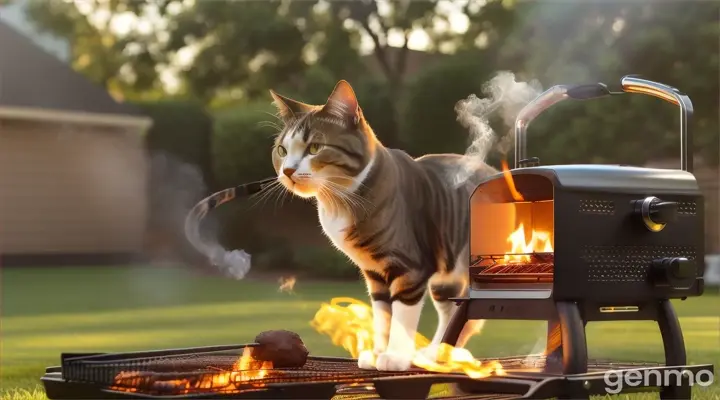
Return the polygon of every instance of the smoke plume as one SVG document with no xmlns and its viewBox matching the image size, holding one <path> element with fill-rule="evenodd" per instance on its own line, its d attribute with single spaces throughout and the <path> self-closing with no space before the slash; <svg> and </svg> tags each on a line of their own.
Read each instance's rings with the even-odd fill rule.
<svg viewBox="0 0 720 400">
<path fill-rule="evenodd" d="M 203 236 L 197 241 L 200 248 L 196 249 L 189 243 L 185 233 L 185 221 L 192 208 L 205 196 L 207 190 L 201 170 L 196 166 L 185 163 L 173 156 L 163 153 L 159 153 L 152 156 L 150 163 L 152 173 L 150 190 L 151 206 L 151 228 L 161 239 L 160 248 L 164 247 L 174 254 L 154 254 L 152 257 L 154 262 L 171 260 L 176 262 L 178 257 L 185 263 L 198 264 L 206 264 L 206 258 L 225 275 L 237 279 L 242 279 L 250 269 L 251 258 L 249 254 L 242 250 L 227 251 L 218 241 L 219 227 L 211 212 L 204 220 L 198 222 L 198 235 Z M 198 249 L 204 254 L 197 254 Z"/>
<path fill-rule="evenodd" d="M 161 254 L 160 257 L 174 259 L 178 256 L 186 263 L 206 265 L 208 260 L 213 266 L 213 271 L 219 271 L 226 276 L 236 279 L 242 279 L 249 272 L 251 265 L 251 255 L 241 249 L 227 250 L 218 241 L 219 225 L 211 210 L 202 220 L 194 221 L 191 237 L 186 236 L 185 227 L 186 219 L 197 203 L 206 196 L 207 191 L 202 172 L 199 167 L 185 163 L 173 156 L 163 153 L 156 153 L 151 159 L 150 163 L 152 172 L 150 193 L 151 201 L 151 228 L 159 232 L 170 244 L 169 249 L 179 254 Z M 154 256 L 156 262 L 161 260 Z"/>
<path fill-rule="evenodd" d="M 482 86 L 482 91 L 486 97 L 480 98 L 474 94 L 458 102 L 455 107 L 458 122 L 469 130 L 472 141 L 465 153 L 465 164 L 454 178 L 455 185 L 461 185 L 472 175 L 475 168 L 484 162 L 494 143 L 498 142 L 498 150 L 505 153 L 514 139 L 511 128 L 520 110 L 542 92 L 542 88 L 539 82 L 535 80 L 528 82 L 518 82 L 514 74 L 503 70 Z M 494 113 L 498 113 L 507 129 L 505 135 L 497 135 L 491 126 L 489 119 Z"/>
</svg>

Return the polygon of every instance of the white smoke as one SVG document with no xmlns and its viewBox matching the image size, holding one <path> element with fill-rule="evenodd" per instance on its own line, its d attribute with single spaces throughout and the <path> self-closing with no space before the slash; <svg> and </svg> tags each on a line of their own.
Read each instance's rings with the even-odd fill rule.
<svg viewBox="0 0 720 400">
<path fill-rule="evenodd" d="M 474 94 L 458 102 L 455 107 L 458 122 L 470 131 L 472 141 L 465 153 L 465 160 L 464 167 L 459 170 L 453 178 L 456 185 L 463 184 L 485 160 L 494 143 L 500 139 L 499 147 L 501 151 L 506 151 L 514 136 L 507 133 L 503 136 L 497 135 L 490 125 L 489 117 L 498 111 L 507 129 L 513 127 L 516 117 L 523 107 L 529 103 L 542 93 L 542 88 L 539 82 L 535 80 L 528 82 L 518 82 L 514 74 L 507 71 L 502 71 L 483 85 L 482 91 L 486 97 L 480 98 Z"/>
<path fill-rule="evenodd" d="M 186 220 L 191 211 L 205 196 L 207 189 L 202 172 L 199 167 L 184 162 L 172 155 L 162 152 L 157 152 L 150 158 L 151 182 L 150 190 L 151 208 L 151 228 L 170 243 L 168 247 L 172 254 L 154 254 L 150 260 L 156 263 L 177 262 L 196 264 L 206 264 L 208 260 L 215 269 L 227 276 L 236 279 L 242 279 L 249 272 L 251 265 L 251 255 L 241 249 L 231 251 L 224 248 L 218 241 L 219 223 L 212 215 L 213 209 L 201 220 L 193 220 L 190 236 L 186 235 Z"/>
<path fill-rule="evenodd" d="M 207 189 L 200 167 L 183 162 L 176 157 L 159 151 L 151 156 L 150 165 L 152 171 L 150 192 L 151 206 L 151 226 L 164 241 L 168 242 L 167 250 L 171 254 L 155 254 L 151 256 L 151 262 L 179 262 L 197 264 L 207 264 L 206 258 L 224 274 L 236 279 L 242 279 L 250 269 L 251 258 L 249 254 L 242 250 L 227 251 L 218 241 L 218 222 L 210 215 L 202 221 L 197 221 L 197 234 L 202 236 L 201 240 L 185 237 L 185 222 L 188 215 L 193 208 L 206 194 Z M 202 244 L 194 249 L 187 239 L 194 239 Z M 195 252 L 201 251 L 202 256 Z"/>
<path fill-rule="evenodd" d="M 150 189 L 151 218 L 156 225 L 168 229 L 174 234 L 183 233 L 183 225 L 185 217 L 192 208 L 203 196 L 207 190 L 202 173 L 199 167 L 184 162 L 172 155 L 164 152 L 157 152 L 152 154 L 149 162 L 151 174 L 150 180 L 151 184 Z"/>
</svg>

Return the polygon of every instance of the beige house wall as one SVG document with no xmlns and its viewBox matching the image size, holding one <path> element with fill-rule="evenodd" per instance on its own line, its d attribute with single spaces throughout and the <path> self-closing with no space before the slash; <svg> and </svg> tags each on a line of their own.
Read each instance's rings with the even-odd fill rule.
<svg viewBox="0 0 720 400">
<path fill-rule="evenodd" d="M 147 171 L 142 135 L 138 128 L 105 127 L 94 125 L 0 119 L 0 251 L 4 257 L 8 255 L 135 253 L 142 252 L 147 209 L 146 183 Z"/>
</svg>

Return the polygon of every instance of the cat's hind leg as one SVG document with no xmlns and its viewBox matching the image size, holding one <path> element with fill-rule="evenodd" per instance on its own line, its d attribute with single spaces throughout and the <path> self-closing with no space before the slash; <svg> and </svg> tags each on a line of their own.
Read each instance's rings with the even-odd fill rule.
<svg viewBox="0 0 720 400">
<path fill-rule="evenodd" d="M 425 348 L 421 350 L 421 354 L 428 359 L 432 361 L 436 361 L 438 356 L 437 352 L 452 317 L 459 307 L 450 299 L 466 297 L 468 289 L 467 276 L 468 267 L 467 262 L 467 257 L 460 256 L 455 267 L 450 273 L 437 273 L 430 279 L 429 286 L 429 292 L 438 315 L 438 322 L 436 331 L 429 345 Z M 461 348 L 465 346 L 470 338 L 481 330 L 484 325 L 485 320 L 469 320 L 466 323 L 455 346 Z"/>
<path fill-rule="evenodd" d="M 449 324 L 450 320 L 458 307 L 451 299 L 462 296 L 464 292 L 464 281 L 457 279 L 452 279 L 452 276 L 436 274 L 430 281 L 428 290 L 438 317 L 437 327 L 435 333 L 428 346 L 420 350 L 420 354 L 427 359 L 431 361 L 436 361 L 438 349 Z"/>
</svg>

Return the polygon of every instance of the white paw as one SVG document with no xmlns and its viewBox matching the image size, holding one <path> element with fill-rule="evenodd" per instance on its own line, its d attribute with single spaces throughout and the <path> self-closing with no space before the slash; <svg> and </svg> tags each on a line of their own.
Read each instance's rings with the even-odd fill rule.
<svg viewBox="0 0 720 400">
<path fill-rule="evenodd" d="M 359 354 L 358 361 L 358 367 L 361 369 L 368 369 L 372 370 L 376 369 L 375 364 L 376 359 L 375 354 L 371 351 L 363 351 Z"/>
<path fill-rule="evenodd" d="M 431 362 L 437 362 L 438 360 L 438 353 L 440 348 L 438 345 L 432 344 L 418 351 L 419 355 L 425 359 Z"/>
<path fill-rule="evenodd" d="M 378 371 L 405 371 L 409 370 L 412 364 L 412 357 L 409 355 L 388 351 L 379 354 L 376 361 L 376 367 Z"/>
</svg>

